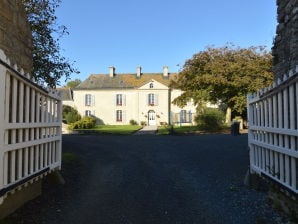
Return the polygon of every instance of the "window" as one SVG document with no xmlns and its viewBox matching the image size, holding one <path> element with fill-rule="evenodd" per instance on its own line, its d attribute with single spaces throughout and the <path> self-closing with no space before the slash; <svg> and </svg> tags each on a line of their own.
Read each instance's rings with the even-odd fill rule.
<svg viewBox="0 0 298 224">
<path fill-rule="evenodd" d="M 122 98 L 122 94 L 116 94 L 116 105 L 118 106 L 122 106 L 123 104 Z"/>
<path fill-rule="evenodd" d="M 156 100 L 158 99 L 157 94 L 153 94 L 152 93 L 148 94 L 148 105 L 152 106 L 156 106 L 158 101 Z"/>
<path fill-rule="evenodd" d="M 153 83 L 150 83 L 149 88 L 153 88 Z"/>
<path fill-rule="evenodd" d="M 122 122 L 122 110 L 117 110 L 116 113 L 116 121 L 118 122 Z"/>
<path fill-rule="evenodd" d="M 180 113 L 180 123 L 191 123 L 192 121 L 192 115 L 191 111 L 181 110 Z"/>
<path fill-rule="evenodd" d="M 180 115 L 180 122 L 182 123 L 186 123 L 187 117 L 187 111 L 185 110 L 181 110 Z"/>
<path fill-rule="evenodd" d="M 91 106 L 91 94 L 86 94 L 85 97 L 85 106 Z"/>
<path fill-rule="evenodd" d="M 91 111 L 90 110 L 86 110 L 85 112 L 85 116 L 91 116 Z"/>
</svg>

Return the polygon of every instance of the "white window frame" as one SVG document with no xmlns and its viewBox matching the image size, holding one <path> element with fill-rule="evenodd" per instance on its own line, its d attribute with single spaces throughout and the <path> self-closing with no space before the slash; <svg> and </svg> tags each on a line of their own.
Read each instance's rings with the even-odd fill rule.
<svg viewBox="0 0 298 224">
<path fill-rule="evenodd" d="M 118 106 L 122 106 L 123 104 L 123 94 L 116 94 L 116 105 Z"/>
<path fill-rule="evenodd" d="M 180 113 L 180 121 L 181 123 L 185 123 L 187 120 L 187 110 L 181 110 Z"/>
<path fill-rule="evenodd" d="M 158 94 L 149 93 L 147 96 L 147 102 L 149 106 L 157 106 L 158 104 Z"/>
<path fill-rule="evenodd" d="M 91 110 L 85 110 L 85 116 L 92 116 Z"/>
<path fill-rule="evenodd" d="M 116 122 L 122 122 L 123 120 L 123 111 L 121 110 L 116 110 Z"/>
<path fill-rule="evenodd" d="M 153 106 L 155 105 L 155 94 L 151 93 L 149 94 L 148 95 L 148 105 Z"/>
<path fill-rule="evenodd" d="M 85 106 L 91 106 L 92 100 L 92 95 L 90 94 L 85 94 Z"/>
</svg>

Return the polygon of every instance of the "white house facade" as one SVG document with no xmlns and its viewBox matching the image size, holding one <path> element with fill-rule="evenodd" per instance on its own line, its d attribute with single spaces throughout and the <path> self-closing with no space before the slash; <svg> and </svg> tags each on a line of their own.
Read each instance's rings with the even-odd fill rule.
<svg viewBox="0 0 298 224">
<path fill-rule="evenodd" d="M 95 116 L 101 124 L 108 124 L 112 125 L 121 124 L 129 124 L 132 119 L 140 124 L 151 125 L 158 125 L 178 123 L 185 124 L 192 124 L 194 115 L 196 111 L 195 107 L 190 101 L 185 108 L 180 108 L 172 104 L 173 100 L 182 93 L 181 90 L 171 89 L 169 85 L 172 79 L 176 78 L 178 74 L 170 74 L 167 67 L 165 65 L 163 73 L 141 73 L 141 67 L 137 67 L 137 74 L 115 74 L 115 67 L 110 67 L 110 74 L 105 74 L 91 75 L 73 90 L 73 98 L 74 106 L 82 116 Z"/>
</svg>

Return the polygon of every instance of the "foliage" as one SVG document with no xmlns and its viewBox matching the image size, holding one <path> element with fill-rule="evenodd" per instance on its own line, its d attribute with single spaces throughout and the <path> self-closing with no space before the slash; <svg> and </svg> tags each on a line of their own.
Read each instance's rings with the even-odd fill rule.
<svg viewBox="0 0 298 224">
<path fill-rule="evenodd" d="M 75 110 L 70 111 L 68 114 L 67 114 L 65 119 L 66 119 L 67 124 L 70 124 L 80 120 L 81 118 L 81 117 L 77 111 Z"/>
<path fill-rule="evenodd" d="M 221 129 L 223 125 L 225 116 L 223 112 L 221 110 L 214 108 L 206 108 L 203 113 L 196 116 L 195 119 L 196 123 L 200 130 L 211 131 L 216 131 Z"/>
<path fill-rule="evenodd" d="M 82 119 L 71 124 L 70 124 L 69 128 L 70 130 L 79 129 L 91 129 L 95 127 L 96 123 L 96 118 L 88 116 L 83 117 Z"/>
<path fill-rule="evenodd" d="M 130 126 L 131 125 L 138 125 L 138 122 L 132 119 L 129 121 Z"/>
<path fill-rule="evenodd" d="M 76 110 L 72 107 L 67 105 L 62 105 L 62 118 L 65 119 L 66 119 L 66 115 L 73 110 Z"/>
<path fill-rule="evenodd" d="M 81 117 L 76 109 L 72 107 L 67 105 L 63 105 L 62 108 L 62 117 L 68 124 L 72 123 L 81 119 Z"/>
<path fill-rule="evenodd" d="M 140 122 L 141 126 L 146 126 L 147 124 L 147 122 L 146 121 L 142 121 Z"/>
<path fill-rule="evenodd" d="M 59 82 L 62 77 L 69 78 L 72 73 L 79 73 L 73 66 L 73 63 L 60 54 L 59 38 L 67 34 L 68 34 L 67 29 L 65 26 L 57 24 L 57 18 L 54 13 L 59 6 L 62 0 L 22 0 L 27 16 L 32 31 L 33 45 L 33 69 L 32 73 L 37 81 L 46 83 L 49 87 L 55 87 Z"/>
<path fill-rule="evenodd" d="M 73 88 L 77 87 L 81 82 L 81 80 L 80 79 L 77 79 L 67 82 L 66 87 Z"/>
<path fill-rule="evenodd" d="M 266 51 L 264 47 L 256 47 L 242 48 L 231 45 L 225 45 L 227 46 L 217 48 L 211 47 L 207 47 L 205 51 L 202 51 L 196 54 L 190 59 L 186 61 L 177 79 L 171 83 L 172 87 L 181 89 L 185 92 L 173 101 L 176 105 L 185 106 L 188 100 L 193 99 L 195 104 L 198 106 L 207 101 L 214 103 L 220 102 L 240 114 L 246 109 L 246 95 L 257 90 L 269 85 L 273 81 L 272 64 L 272 55 Z"/>
</svg>

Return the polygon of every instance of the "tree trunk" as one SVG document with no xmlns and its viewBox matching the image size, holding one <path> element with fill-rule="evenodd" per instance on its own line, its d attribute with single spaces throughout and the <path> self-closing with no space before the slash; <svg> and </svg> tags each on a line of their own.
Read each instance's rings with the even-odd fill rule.
<svg viewBox="0 0 298 224">
<path fill-rule="evenodd" d="M 229 106 L 226 111 L 226 115 L 225 122 L 226 124 L 230 124 L 231 122 L 231 109 Z"/>
</svg>

